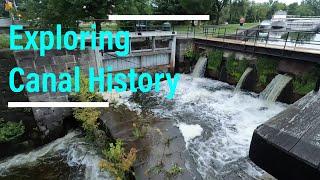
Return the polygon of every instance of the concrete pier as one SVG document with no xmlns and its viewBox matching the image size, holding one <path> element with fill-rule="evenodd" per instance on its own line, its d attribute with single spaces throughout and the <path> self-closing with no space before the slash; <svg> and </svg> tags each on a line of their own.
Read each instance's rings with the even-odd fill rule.
<svg viewBox="0 0 320 180">
<path fill-rule="evenodd" d="M 306 179 L 310 180 L 315 179 L 320 179 L 320 93 L 312 92 L 292 105 L 287 109 L 257 128 L 254 132 L 251 143 L 250 151 L 249 155 L 250 159 L 263 169 L 278 179 Z"/>
</svg>

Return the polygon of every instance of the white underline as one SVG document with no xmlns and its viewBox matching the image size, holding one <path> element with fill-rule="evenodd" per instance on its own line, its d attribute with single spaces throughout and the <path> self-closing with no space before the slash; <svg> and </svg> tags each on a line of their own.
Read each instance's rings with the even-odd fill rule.
<svg viewBox="0 0 320 180">
<path fill-rule="evenodd" d="M 146 20 L 163 21 L 177 21 L 196 20 L 201 20 L 206 21 L 210 20 L 210 16 L 208 15 L 109 15 L 108 18 L 110 20 L 115 20 L 113 21 L 120 20 Z"/>
<path fill-rule="evenodd" d="M 17 108 L 34 107 L 109 107 L 109 103 L 107 102 L 8 102 L 8 107 L 11 108 Z"/>
</svg>

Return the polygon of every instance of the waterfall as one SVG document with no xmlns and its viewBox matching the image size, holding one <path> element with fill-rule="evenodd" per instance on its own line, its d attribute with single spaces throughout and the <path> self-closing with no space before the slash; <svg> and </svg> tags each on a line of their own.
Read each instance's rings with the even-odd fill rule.
<svg viewBox="0 0 320 180">
<path fill-rule="evenodd" d="M 282 75 L 280 74 L 276 76 L 266 88 L 263 92 L 260 93 L 260 97 L 267 100 L 272 101 L 276 101 L 282 91 L 286 86 L 292 79 L 292 77 L 286 75 Z"/>
<path fill-rule="evenodd" d="M 207 63 L 207 58 L 205 57 L 200 57 L 195 66 L 194 71 L 193 69 L 192 76 L 195 77 L 204 77 Z"/>
<path fill-rule="evenodd" d="M 38 166 L 42 166 L 44 168 L 50 167 L 44 163 L 46 162 L 57 166 L 61 166 L 61 164 L 66 163 L 71 170 L 71 174 L 69 175 L 69 179 L 75 179 L 98 180 L 100 179 L 107 180 L 113 179 L 109 173 L 105 171 L 101 171 L 99 167 L 99 163 L 101 159 L 100 155 L 98 152 L 91 144 L 87 143 L 83 137 L 79 137 L 80 132 L 76 131 L 71 131 L 67 135 L 39 148 L 27 153 L 19 154 L 0 161 L 0 179 L 5 178 L 6 180 L 6 176 L 12 177 L 12 174 L 20 178 L 21 169 L 18 168 L 30 168 L 39 170 Z M 62 175 L 66 175 L 63 173 L 68 173 L 68 169 L 66 171 L 56 175 L 58 176 Z M 83 172 L 79 170 L 80 167 L 84 168 Z M 54 160 L 59 157 L 63 158 L 58 160 Z M 28 176 L 27 172 L 25 176 Z M 32 173 L 31 175 L 29 177 L 32 177 Z"/>
<path fill-rule="evenodd" d="M 235 91 L 240 91 L 242 87 L 243 83 L 247 78 L 249 74 L 253 71 L 253 68 L 249 67 L 248 67 L 242 75 L 239 81 L 236 86 Z"/>
</svg>

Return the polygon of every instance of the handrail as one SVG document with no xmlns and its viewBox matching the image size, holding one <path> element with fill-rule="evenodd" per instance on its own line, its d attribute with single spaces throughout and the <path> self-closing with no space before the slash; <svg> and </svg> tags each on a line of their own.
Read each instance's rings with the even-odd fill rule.
<svg viewBox="0 0 320 180">
<path fill-rule="evenodd" d="M 291 47 L 295 49 L 299 46 L 308 45 L 317 46 L 311 49 L 320 49 L 320 40 L 311 39 L 316 35 L 320 34 L 313 31 L 298 31 L 294 30 L 290 31 L 284 30 L 276 30 L 278 31 L 270 30 L 263 30 L 259 28 L 250 28 L 252 29 L 239 28 L 233 29 L 235 30 L 231 32 L 226 26 L 219 26 L 214 25 L 208 26 L 198 27 L 196 32 L 195 28 L 192 29 L 192 33 L 183 31 L 178 31 L 178 36 L 183 36 L 185 35 L 190 38 L 198 38 L 196 37 L 208 39 L 213 38 L 220 38 L 223 43 L 226 39 L 236 40 L 240 40 L 244 42 L 253 42 L 254 46 L 259 45 L 263 42 L 265 46 L 270 45 L 278 45 L 284 49 Z M 307 39 L 306 36 L 311 36 Z M 278 36 L 274 35 L 278 34 Z"/>
</svg>

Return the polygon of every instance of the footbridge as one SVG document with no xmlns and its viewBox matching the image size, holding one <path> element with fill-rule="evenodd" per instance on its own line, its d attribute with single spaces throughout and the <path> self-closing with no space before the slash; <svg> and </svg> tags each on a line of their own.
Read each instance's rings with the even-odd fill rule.
<svg viewBox="0 0 320 180">
<path fill-rule="evenodd" d="M 244 29 L 237 29 L 231 32 L 230 29 L 219 27 L 205 26 L 199 29 L 192 28 L 182 32 L 178 32 L 178 36 L 181 38 L 193 38 L 194 42 L 197 47 L 211 47 L 240 52 L 261 55 L 275 56 L 276 57 L 319 63 L 320 55 L 320 34 L 315 32 L 309 31 L 264 31 L 258 28 Z"/>
</svg>

